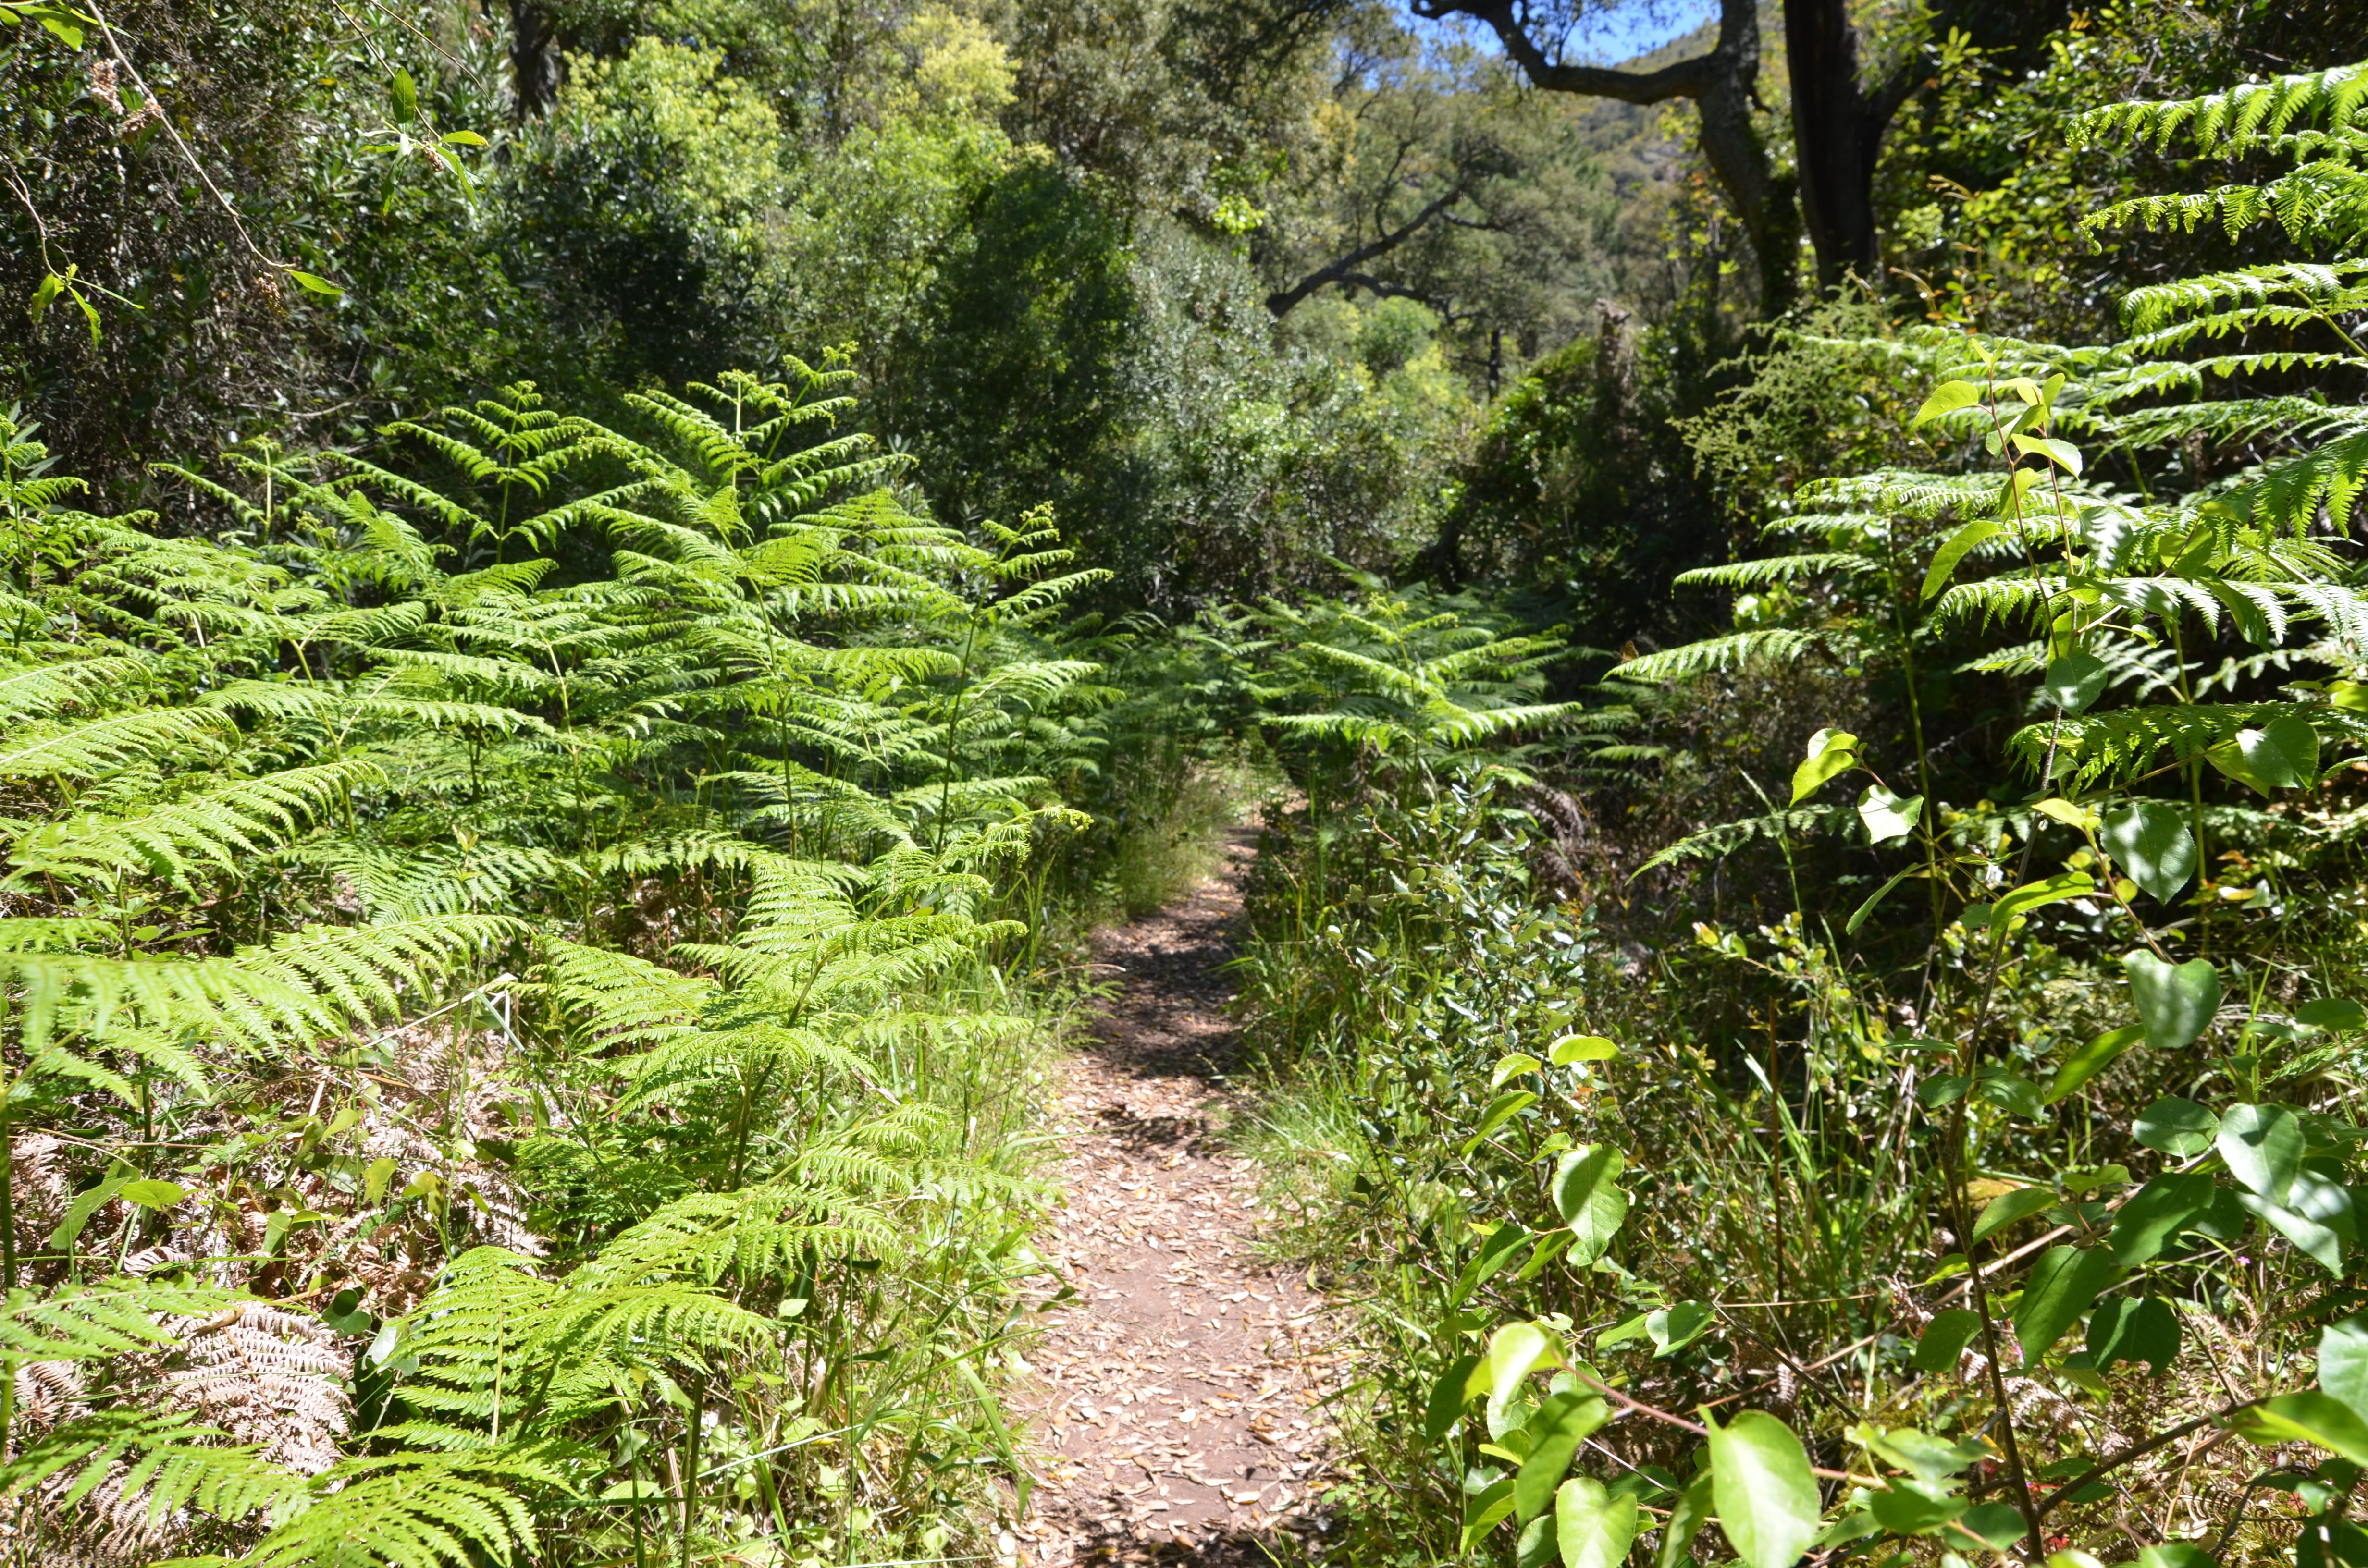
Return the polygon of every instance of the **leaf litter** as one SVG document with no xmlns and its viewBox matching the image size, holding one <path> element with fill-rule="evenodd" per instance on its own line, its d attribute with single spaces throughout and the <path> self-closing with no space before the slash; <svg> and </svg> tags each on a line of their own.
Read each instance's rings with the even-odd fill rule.
<svg viewBox="0 0 2368 1568">
<path fill-rule="evenodd" d="M 1254 1162 L 1231 1154 L 1218 1135 L 1233 1101 L 1224 1083 L 1239 1054 L 1223 971 L 1242 908 L 1239 881 L 1251 854 L 1247 833 L 1235 835 L 1219 871 L 1174 906 L 1109 934 L 1099 952 L 1120 981 L 1090 1042 L 1070 1062 L 1057 1097 L 1064 1196 L 1047 1245 L 1060 1281 L 1076 1294 L 1045 1312 L 1043 1334 L 1028 1357 L 1039 1379 L 1023 1402 L 1033 1419 L 1030 1455 L 1038 1479 L 1028 1515 L 998 1540 L 1003 1562 L 1042 1568 L 1087 1563 L 1269 1564 L 1293 1542 L 1320 1552 L 1333 1430 L 1324 1401 L 1348 1379 L 1347 1360 L 1325 1303 L 1294 1271 L 1270 1267 L 1258 1257 L 1258 1187 Z"/>
</svg>

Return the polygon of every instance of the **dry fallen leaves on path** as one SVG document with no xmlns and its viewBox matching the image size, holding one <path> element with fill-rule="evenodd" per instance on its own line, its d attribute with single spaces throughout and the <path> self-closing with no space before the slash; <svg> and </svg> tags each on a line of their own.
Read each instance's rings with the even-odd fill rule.
<svg viewBox="0 0 2368 1568">
<path fill-rule="evenodd" d="M 1030 1359 L 1042 1381 L 1031 1402 L 1039 1484 L 1028 1517 L 997 1540 L 1003 1561 L 1032 1565 L 1120 1562 L 1267 1565 L 1285 1533 L 1320 1540 L 1328 1429 L 1323 1401 L 1344 1375 L 1321 1301 L 1292 1271 L 1267 1267 L 1255 1255 L 1258 1187 L 1251 1162 L 1230 1154 L 1213 1135 L 1228 1106 L 1224 1081 L 1237 1050 L 1222 969 L 1242 909 L 1238 881 L 1249 857 L 1246 835 L 1231 845 L 1220 871 L 1177 905 L 1110 934 L 1100 949 L 1119 984 L 1089 1046 L 1070 1062 L 1058 1101 L 1065 1199 L 1048 1250 L 1075 1298 L 1047 1312 L 1047 1327 Z"/>
</svg>

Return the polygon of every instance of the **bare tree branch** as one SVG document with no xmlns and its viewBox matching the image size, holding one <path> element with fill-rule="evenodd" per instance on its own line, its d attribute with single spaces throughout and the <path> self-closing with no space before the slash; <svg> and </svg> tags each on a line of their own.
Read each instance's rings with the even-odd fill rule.
<svg viewBox="0 0 2368 1568">
<path fill-rule="evenodd" d="M 1711 51 L 1646 73 L 1575 64 L 1550 56 L 1529 29 L 1529 9 L 1518 0 L 1411 0 L 1417 13 L 1434 19 L 1460 14 L 1487 24 L 1530 82 L 1540 89 L 1642 105 L 1686 97 L 1698 106 L 1703 153 L 1758 255 L 1762 308 L 1773 312 L 1790 301 L 1798 232 L 1792 184 L 1775 174 L 1753 119 L 1754 97 L 1759 58 L 1758 0 L 1721 0 L 1720 39 Z"/>
<path fill-rule="evenodd" d="M 1318 289 L 1337 283 L 1364 287 L 1376 293 L 1398 294 L 1412 298 L 1424 298 L 1412 290 L 1384 286 L 1358 272 L 1365 264 L 1394 250 L 1435 222 L 1449 216 L 1448 210 L 1468 193 L 1468 181 L 1459 180 L 1450 190 L 1429 203 L 1400 227 L 1381 232 L 1376 237 L 1310 273 L 1288 288 L 1269 293 L 1265 302 L 1271 314 L 1280 320 Z"/>
</svg>

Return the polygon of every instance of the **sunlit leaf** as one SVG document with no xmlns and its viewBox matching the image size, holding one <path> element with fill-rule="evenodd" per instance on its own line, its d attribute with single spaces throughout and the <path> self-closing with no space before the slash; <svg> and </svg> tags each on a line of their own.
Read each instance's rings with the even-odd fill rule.
<svg viewBox="0 0 2368 1568">
<path fill-rule="evenodd" d="M 1555 1534 L 1563 1568 L 1618 1568 L 1625 1562 L 1638 1527 L 1638 1505 L 1634 1495 L 1611 1495 L 1600 1482 L 1580 1475 L 1565 1482 L 1554 1496 Z"/>
<path fill-rule="evenodd" d="M 1590 1392 L 1566 1392 L 1551 1395 L 1526 1426 L 1532 1445 L 1516 1477 L 1516 1516 L 1525 1522 L 1540 1514 L 1553 1498 L 1581 1443 L 1609 1419 L 1610 1408 L 1603 1399 Z"/>
<path fill-rule="evenodd" d="M 1630 1203 L 1628 1194 L 1615 1184 L 1623 1163 L 1620 1150 L 1605 1145 L 1583 1145 L 1565 1153 L 1558 1163 L 1551 1190 L 1557 1211 L 1575 1234 L 1570 1256 L 1575 1263 L 1589 1265 L 1603 1256 L 1626 1218 Z"/>
<path fill-rule="evenodd" d="M 1792 779 L 1792 801 L 1795 805 L 1830 779 L 1858 765 L 1858 738 L 1848 732 L 1827 728 L 1818 730 L 1810 738 L 1804 761 L 1797 767 Z"/>
<path fill-rule="evenodd" d="M 2207 960 L 2196 959 L 2175 966 L 2141 949 L 2126 953 L 2123 961 L 2134 1004 L 2144 1024 L 2147 1046 L 2157 1051 L 2176 1051 L 2192 1043 L 2210 1024 L 2221 999 L 2221 983 L 2216 971 Z"/>
<path fill-rule="evenodd" d="M 1701 1413 L 1707 1434 L 1718 1520 L 1747 1568 L 1793 1568 L 1817 1533 L 1823 1501 L 1801 1441 L 1782 1421 L 1763 1412 L 1746 1411 L 1723 1426 L 1707 1409 Z"/>
<path fill-rule="evenodd" d="M 2162 903 L 2170 903 L 2193 877 L 2197 863 L 2197 845 L 2180 811 L 2164 801 L 2135 799 L 2103 813 L 2099 838 L 2106 850 L 2138 886 Z"/>
</svg>

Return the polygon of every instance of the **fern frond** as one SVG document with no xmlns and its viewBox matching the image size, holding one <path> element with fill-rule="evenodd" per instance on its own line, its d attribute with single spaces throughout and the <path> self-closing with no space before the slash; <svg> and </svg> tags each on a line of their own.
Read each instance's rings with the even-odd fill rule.
<svg viewBox="0 0 2368 1568">
<path fill-rule="evenodd" d="M 2307 117 L 2340 125 L 2354 121 L 2368 95 L 2368 68 L 2351 65 L 2242 85 L 2227 91 L 2180 100 L 2141 101 L 2109 105 L 2084 112 L 2072 122 L 2075 139 L 2088 143 L 2116 136 L 2152 142 L 2157 150 L 2167 149 L 2173 138 L 2184 132 L 2202 153 L 2239 153 L 2262 139 L 2283 133 L 2298 119 Z"/>
<path fill-rule="evenodd" d="M 1792 629 L 1765 629 L 1714 638 L 1646 654 L 1621 665 L 1614 673 L 1624 681 L 1659 683 L 1681 679 L 1716 671 L 1742 667 L 1759 661 L 1791 664 L 1804 656 L 1822 642 L 1817 634 Z"/>
<path fill-rule="evenodd" d="M 96 699 L 151 675 L 147 662 L 129 655 L 103 655 L 0 671 L 0 719 L 14 721 L 51 714 L 65 707 L 90 704 Z"/>
<path fill-rule="evenodd" d="M 1814 806 L 1791 809 L 1699 830 L 1668 845 L 1639 866 L 1634 876 L 1687 860 L 1719 860 L 1754 840 L 1771 840 L 1789 835 L 1813 838 L 1842 827 L 1857 819 L 1854 812 L 1845 807 Z"/>
<path fill-rule="evenodd" d="M 63 777 L 87 778 L 98 777 L 135 762 L 152 762 L 233 738 L 236 731 L 225 714 L 207 709 L 160 707 L 62 726 L 38 725 L 0 744 L 0 777 L 40 778 Z"/>
<path fill-rule="evenodd" d="M 322 1563 L 355 1568 L 475 1568 L 483 1562 L 513 1562 L 534 1551 L 534 1500 L 538 1495 L 565 1497 L 575 1494 L 574 1456 L 561 1444 L 546 1440 L 459 1454 L 405 1452 L 385 1458 L 347 1460 L 314 1482 L 308 1505 L 256 1544 L 241 1562 L 249 1568 L 313 1568 Z"/>
<path fill-rule="evenodd" d="M 1857 552 L 1818 552 L 1756 559 L 1691 570 L 1672 579 L 1677 585 L 1702 585 L 1730 588 L 1746 588 L 1832 573 L 1874 572 L 1882 570 L 1882 562 Z"/>
<path fill-rule="evenodd" d="M 171 804 L 115 817 L 83 815 L 52 820 L 18 837 L 10 853 L 21 873 L 67 878 L 96 878 L 120 871 L 143 871 L 186 890 L 201 861 L 235 875 L 242 858 L 258 858 L 286 845 L 311 823 L 330 814 L 356 785 L 383 780 L 383 773 L 369 761 L 351 759 L 291 769 L 211 790 Z"/>
</svg>

